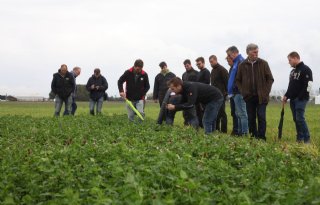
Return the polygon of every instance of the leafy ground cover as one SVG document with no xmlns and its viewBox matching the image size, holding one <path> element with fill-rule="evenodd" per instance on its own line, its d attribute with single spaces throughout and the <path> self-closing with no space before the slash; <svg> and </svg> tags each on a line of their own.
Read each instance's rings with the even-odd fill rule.
<svg viewBox="0 0 320 205">
<path fill-rule="evenodd" d="M 154 122 L 157 107 L 148 107 L 150 116 L 143 124 L 128 122 L 121 104 L 120 108 L 114 105 L 113 111 L 102 116 L 93 117 L 86 114 L 88 108 L 79 108 L 79 115 L 71 117 L 52 118 L 52 109 L 39 108 L 47 112 L 49 116 L 29 116 L 25 114 L 16 115 L 2 114 L 0 120 L 0 204 L 320 204 L 320 163 L 319 150 L 316 145 L 305 146 L 294 143 L 289 135 L 280 143 L 270 138 L 267 143 L 247 138 L 236 138 L 220 134 L 206 136 L 192 129 L 179 126 L 169 127 L 165 126 L 157 127 Z M 278 113 L 274 112 L 274 119 L 278 119 Z M 14 107 L 21 111 L 29 109 Z M 17 114 L 11 110 L 11 114 Z"/>
</svg>

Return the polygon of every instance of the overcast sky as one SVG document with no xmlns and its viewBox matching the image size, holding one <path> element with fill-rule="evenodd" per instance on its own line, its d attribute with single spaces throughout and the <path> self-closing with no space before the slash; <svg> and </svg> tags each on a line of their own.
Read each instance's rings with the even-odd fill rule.
<svg viewBox="0 0 320 205">
<path fill-rule="evenodd" d="M 166 61 L 170 70 L 180 77 L 184 71 L 183 61 L 188 58 L 192 60 L 193 66 L 196 67 L 194 61 L 197 57 L 202 56 L 206 59 L 206 67 L 211 70 L 208 57 L 213 54 L 217 55 L 219 63 L 228 68 L 225 58 L 228 46 L 236 45 L 245 58 L 245 49 L 248 43 L 256 43 L 260 47 L 259 56 L 268 61 L 275 79 L 273 90 L 282 90 L 287 88 L 289 73 L 291 69 L 286 58 L 289 52 L 294 50 L 299 52 L 302 60 L 313 70 L 314 82 L 314 91 L 320 87 L 319 71 L 320 59 L 320 15 L 319 8 L 320 4 L 318 0 L 234 0 L 224 1 L 202 0 L 72 0 L 0 0 L 0 94 L 9 94 L 17 96 L 24 96 L 35 95 L 48 97 L 53 73 L 57 72 L 61 64 L 67 64 L 70 70 L 75 66 L 79 66 L 83 69 L 81 75 L 77 79 L 77 84 L 85 84 L 95 68 L 100 68 L 109 83 L 108 95 L 118 95 L 117 81 L 124 71 L 133 65 L 135 59 L 140 58 L 145 62 L 145 70 L 149 75 L 151 88 L 149 92 L 153 90 L 154 77 L 160 71 L 159 62 Z"/>
</svg>

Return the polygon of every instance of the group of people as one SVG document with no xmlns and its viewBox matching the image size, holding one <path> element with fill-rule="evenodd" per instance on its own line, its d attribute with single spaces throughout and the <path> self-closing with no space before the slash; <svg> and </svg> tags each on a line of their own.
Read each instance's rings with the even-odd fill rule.
<svg viewBox="0 0 320 205">
<path fill-rule="evenodd" d="M 51 85 L 51 93 L 55 100 L 55 111 L 54 115 L 59 117 L 61 110 L 63 102 L 65 105 L 65 109 L 63 115 L 70 115 L 68 114 L 74 115 L 77 109 L 77 105 L 75 101 L 76 93 L 76 78 L 80 75 L 81 71 L 81 67 L 74 67 L 72 71 L 68 72 L 67 64 L 62 64 L 58 72 L 53 75 L 53 79 Z M 95 109 L 97 114 L 101 114 L 102 105 L 106 95 L 105 91 L 108 89 L 108 85 L 107 81 L 105 77 L 101 75 L 101 72 L 99 68 L 94 69 L 94 73 L 88 80 L 86 87 L 90 94 L 90 99 L 89 106 L 90 114 L 95 115 Z"/>
<path fill-rule="evenodd" d="M 160 62 L 161 72 L 155 77 L 153 93 L 153 101 L 158 102 L 161 108 L 165 105 L 163 121 L 172 126 L 176 111 L 183 111 L 184 124 L 192 126 L 196 128 L 203 127 L 206 134 L 213 133 L 216 129 L 227 134 L 227 115 L 225 109 L 225 102 L 229 98 L 233 125 L 231 135 L 244 136 L 249 135 L 258 139 L 266 140 L 266 110 L 269 100 L 269 96 L 274 79 L 268 62 L 258 57 L 259 47 L 255 44 L 249 44 L 246 49 L 247 57 L 245 58 L 240 54 L 238 48 L 233 45 L 226 50 L 226 59 L 230 67 L 229 71 L 220 64 L 214 54 L 209 57 L 211 72 L 205 67 L 205 58 L 201 57 L 195 59 L 199 72 L 193 68 L 190 60 L 186 59 L 183 63 L 186 70 L 183 74 L 181 79 L 168 69 L 166 62 Z M 290 106 L 296 127 L 297 141 L 306 143 L 310 143 L 310 134 L 304 116 L 306 105 L 308 101 L 313 79 L 311 69 L 302 62 L 297 52 L 291 52 L 287 57 L 292 68 L 287 91 L 283 97 L 283 104 L 290 98 Z M 120 96 L 131 101 L 135 108 L 144 116 L 145 97 L 150 88 L 148 74 L 143 70 L 144 62 L 139 58 L 130 69 L 125 71 L 118 81 L 118 87 Z M 75 79 L 80 73 L 81 69 L 76 67 L 69 73 L 66 65 L 62 65 L 58 73 L 54 74 L 52 85 L 52 91 L 56 94 L 55 115 L 59 115 L 63 101 L 67 109 L 64 114 L 73 114 L 76 107 L 74 105 Z M 94 115 L 94 107 L 97 103 L 97 113 L 101 113 L 101 108 L 105 91 L 108 87 L 107 81 L 100 73 L 100 69 L 94 69 L 94 75 L 88 80 L 87 88 L 90 93 L 90 113 Z M 130 121 L 134 120 L 135 112 L 127 105 L 128 117 Z M 165 96 L 169 94 L 169 98 Z"/>
</svg>

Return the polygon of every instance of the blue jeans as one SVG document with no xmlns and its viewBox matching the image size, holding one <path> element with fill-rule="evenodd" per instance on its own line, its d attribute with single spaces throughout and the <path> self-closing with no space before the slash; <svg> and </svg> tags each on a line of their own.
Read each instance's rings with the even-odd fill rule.
<svg viewBox="0 0 320 205">
<path fill-rule="evenodd" d="M 267 103 L 265 103 L 259 104 L 259 100 L 258 96 L 254 96 L 252 97 L 246 101 L 247 113 L 248 115 L 249 131 L 254 138 L 266 140 L 266 135 L 265 137 L 266 129 L 266 109 Z M 256 118 L 258 118 L 258 128 L 256 122 Z"/>
<path fill-rule="evenodd" d="M 232 97 L 231 96 L 230 101 L 231 114 L 233 121 L 232 135 L 233 134 L 238 134 L 238 119 L 236 115 L 235 114 L 235 108 L 234 97 Z"/>
<path fill-rule="evenodd" d="M 223 103 L 224 99 L 222 98 L 216 101 L 212 101 L 206 104 L 205 107 L 204 112 L 203 119 L 202 119 L 205 132 L 205 134 L 209 134 L 215 131 L 216 129 L 216 124 L 217 116 L 221 106 Z"/>
<path fill-rule="evenodd" d="M 144 109 L 144 100 L 140 100 L 136 101 L 132 101 L 133 106 L 138 110 L 143 117 L 145 116 Z M 131 109 L 129 105 L 126 105 L 127 110 L 128 114 L 128 117 L 130 121 L 134 121 L 135 112 Z M 140 121 L 141 121 L 140 117 L 139 120 Z"/>
<path fill-rule="evenodd" d="M 65 103 L 65 110 L 63 115 L 69 115 L 71 111 L 72 96 L 71 95 L 66 99 L 64 99 L 60 98 L 57 94 L 55 97 L 55 111 L 54 115 L 57 116 L 61 115 L 60 114 L 61 108 L 62 108 L 62 104 Z"/>
<path fill-rule="evenodd" d="M 77 105 L 75 101 L 75 97 L 72 97 L 71 110 L 71 115 L 74 115 L 76 111 L 77 107 Z M 68 112 L 67 111 L 65 108 L 64 115 Z"/>
<path fill-rule="evenodd" d="M 232 98 L 234 99 L 235 107 L 235 115 L 237 116 L 238 122 L 238 135 L 244 135 L 248 134 L 248 119 L 246 107 L 246 104 L 241 94 L 237 94 Z"/>
<path fill-rule="evenodd" d="M 94 100 L 90 98 L 89 104 L 90 114 L 93 115 L 95 114 L 94 111 L 95 105 L 96 107 L 96 114 L 102 114 L 101 113 L 103 101 L 104 100 L 103 96 L 101 97 L 97 100 Z"/>
<path fill-rule="evenodd" d="M 297 136 L 297 142 L 301 142 L 308 143 L 310 142 L 310 135 L 307 124 L 305 120 L 304 114 L 305 112 L 305 108 L 308 101 L 306 100 L 302 100 L 296 99 L 290 101 L 290 106 L 295 124 L 296 128 Z"/>
</svg>

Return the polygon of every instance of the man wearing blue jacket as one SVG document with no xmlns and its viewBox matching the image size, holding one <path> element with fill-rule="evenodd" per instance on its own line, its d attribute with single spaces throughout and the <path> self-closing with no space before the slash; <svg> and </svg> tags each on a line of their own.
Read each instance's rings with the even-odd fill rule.
<svg viewBox="0 0 320 205">
<path fill-rule="evenodd" d="M 241 95 L 235 82 L 239 64 L 245 59 L 239 53 L 239 51 L 236 46 L 232 46 L 228 48 L 226 52 L 228 57 L 232 59 L 233 63 L 232 68 L 229 75 L 228 86 L 228 93 L 229 97 L 233 98 L 234 103 L 235 107 L 235 115 L 237 116 L 238 120 L 238 133 L 235 133 L 240 136 L 249 134 L 248 133 L 248 117 L 246 108 L 246 104 L 244 100 L 242 95 Z"/>
</svg>

